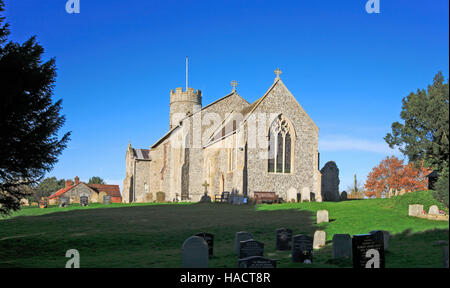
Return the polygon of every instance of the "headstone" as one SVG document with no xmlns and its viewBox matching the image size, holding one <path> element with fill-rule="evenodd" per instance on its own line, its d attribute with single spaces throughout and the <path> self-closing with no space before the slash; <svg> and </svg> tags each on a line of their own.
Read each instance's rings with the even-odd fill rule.
<svg viewBox="0 0 450 288">
<path fill-rule="evenodd" d="M 182 268 L 208 268 L 208 245 L 204 239 L 200 237 L 196 236 L 192 236 L 185 240 L 182 246 Z"/>
<path fill-rule="evenodd" d="M 297 202 L 297 189 L 293 187 L 292 187 L 288 189 L 286 193 L 286 202 Z"/>
<path fill-rule="evenodd" d="M 245 241 L 248 240 L 253 239 L 253 235 L 250 233 L 243 231 L 239 232 L 238 231 L 235 235 L 234 250 L 236 255 L 239 255 L 240 243 L 241 241 Z"/>
<path fill-rule="evenodd" d="M 70 203 L 70 198 L 68 197 L 59 197 L 58 200 L 58 204 L 60 208 L 62 208 L 67 207 Z"/>
<path fill-rule="evenodd" d="M 161 192 L 157 192 L 156 195 L 156 199 L 157 203 L 161 203 L 165 202 L 165 193 L 160 191 Z"/>
<path fill-rule="evenodd" d="M 252 240 L 240 241 L 239 258 L 241 259 L 250 257 L 255 256 L 260 256 L 262 257 L 264 253 L 264 243 L 251 239 Z"/>
<path fill-rule="evenodd" d="M 346 191 L 343 191 L 340 195 L 340 199 L 341 201 L 345 201 L 348 200 L 348 195 Z"/>
<path fill-rule="evenodd" d="M 241 259 L 238 260 L 238 268 L 276 268 L 276 260 L 268 259 L 265 258 L 260 256 L 254 256 L 250 257 Z"/>
<path fill-rule="evenodd" d="M 336 259 L 341 258 L 350 259 L 352 256 L 352 239 L 350 235 L 348 234 L 334 234 L 333 237 L 332 241 L 333 251 L 333 258 Z"/>
<path fill-rule="evenodd" d="M 352 241 L 353 264 L 353 268 L 385 268 L 385 259 L 384 254 L 383 241 L 378 239 L 372 234 L 365 234 L 363 235 L 354 235 Z"/>
<path fill-rule="evenodd" d="M 90 199 L 86 196 L 80 196 L 80 205 L 83 206 L 88 206 L 89 200 Z"/>
<path fill-rule="evenodd" d="M 340 201 L 339 186 L 340 182 L 339 177 L 339 169 L 334 161 L 330 161 L 325 164 L 325 166 L 320 170 L 322 175 L 321 187 L 322 201 Z"/>
<path fill-rule="evenodd" d="M 202 203 L 211 203 L 211 197 L 205 193 L 201 198 L 200 201 Z"/>
<path fill-rule="evenodd" d="M 424 206 L 419 204 L 415 204 L 413 205 L 409 205 L 409 210 L 408 215 L 411 216 L 418 216 L 422 215 L 423 207 Z"/>
<path fill-rule="evenodd" d="M 376 231 L 371 231 L 369 234 L 375 235 L 374 236 L 377 241 L 382 241 L 384 245 L 384 250 L 388 250 L 389 244 L 390 234 L 388 231 L 380 230 L 374 230 Z"/>
<path fill-rule="evenodd" d="M 303 187 L 301 193 L 301 202 L 310 202 L 311 200 L 310 196 L 311 196 L 309 187 Z"/>
<path fill-rule="evenodd" d="M 200 237 L 204 239 L 208 245 L 208 250 L 210 258 L 212 255 L 213 257 L 214 239 L 214 235 L 209 233 L 203 232 L 195 235 L 193 236 L 197 236 Z"/>
<path fill-rule="evenodd" d="M 292 235 L 292 231 L 291 229 L 281 228 L 276 230 L 276 250 L 280 250 L 282 251 L 287 250 L 291 250 Z"/>
<path fill-rule="evenodd" d="M 104 205 L 108 205 L 111 204 L 111 196 L 109 195 L 105 195 L 103 198 L 103 203 Z"/>
<path fill-rule="evenodd" d="M 316 231 L 314 235 L 313 245 L 313 249 L 319 249 L 324 246 L 325 246 L 326 242 L 326 232 L 324 231 L 319 231 L 321 230 L 317 231 Z"/>
<path fill-rule="evenodd" d="M 317 224 L 319 224 L 323 222 L 329 222 L 329 220 L 328 211 L 326 210 L 320 210 L 318 211 L 317 212 Z"/>
<path fill-rule="evenodd" d="M 443 256 L 443 268 L 449 268 L 449 246 L 442 246 Z"/>
<path fill-rule="evenodd" d="M 306 235 L 301 234 L 299 235 L 293 236 L 292 247 L 292 261 L 296 263 L 312 263 L 313 259 L 313 238 Z"/>
<path fill-rule="evenodd" d="M 439 214 L 439 209 L 437 205 L 432 205 L 429 209 L 429 210 L 428 214 L 433 215 L 439 215 L 440 213 Z"/>
</svg>

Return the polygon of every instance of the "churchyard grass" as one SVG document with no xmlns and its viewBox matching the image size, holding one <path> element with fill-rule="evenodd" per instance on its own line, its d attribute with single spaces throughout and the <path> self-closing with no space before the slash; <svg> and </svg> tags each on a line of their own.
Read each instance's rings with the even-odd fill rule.
<svg viewBox="0 0 450 288">
<path fill-rule="evenodd" d="M 208 232 L 214 234 L 214 255 L 209 262 L 209 267 L 237 267 L 237 257 L 233 252 L 235 232 L 246 231 L 252 233 L 255 239 L 264 243 L 264 257 L 278 260 L 278 267 L 351 267 L 350 261 L 332 260 L 331 240 L 334 234 L 360 234 L 379 229 L 389 231 L 391 235 L 389 249 L 386 254 L 386 267 L 442 267 L 441 247 L 432 245 L 437 240 L 449 240 L 449 223 L 445 221 L 434 221 L 408 216 L 408 205 L 419 203 L 427 210 L 430 205 L 437 204 L 428 190 L 388 199 L 356 200 L 343 202 L 266 204 L 253 206 L 243 206 L 223 204 L 172 204 L 168 205 L 152 204 L 115 204 L 104 206 L 96 203 L 83 208 L 73 204 L 67 208 L 54 207 L 45 209 L 30 207 L 15 213 L 8 219 L 0 220 L 0 267 L 64 267 L 67 260 L 64 255 L 68 249 L 77 249 L 80 253 L 80 267 L 181 267 L 181 247 L 185 239 L 199 232 Z M 275 251 L 275 230 L 283 227 L 293 229 L 293 235 L 304 233 L 313 236 L 316 230 L 326 230 L 327 245 L 319 250 L 314 250 L 314 264 L 292 263 L 289 251 Z M 316 211 L 325 209 L 329 211 L 329 223 L 316 224 Z"/>
</svg>

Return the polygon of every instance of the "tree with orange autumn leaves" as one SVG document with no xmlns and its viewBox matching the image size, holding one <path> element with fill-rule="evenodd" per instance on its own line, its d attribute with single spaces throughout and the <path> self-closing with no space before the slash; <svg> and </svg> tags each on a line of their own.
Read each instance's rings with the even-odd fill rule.
<svg viewBox="0 0 450 288">
<path fill-rule="evenodd" d="M 412 162 L 405 165 L 403 161 L 393 156 L 386 158 L 377 166 L 372 169 L 367 178 L 365 185 L 365 196 L 370 198 L 372 197 L 381 198 L 382 196 L 389 197 L 395 195 L 402 190 L 409 192 L 427 189 L 428 181 L 426 176 L 433 171 L 428 168 L 424 167 L 422 162 L 420 165 L 416 165 Z"/>
</svg>

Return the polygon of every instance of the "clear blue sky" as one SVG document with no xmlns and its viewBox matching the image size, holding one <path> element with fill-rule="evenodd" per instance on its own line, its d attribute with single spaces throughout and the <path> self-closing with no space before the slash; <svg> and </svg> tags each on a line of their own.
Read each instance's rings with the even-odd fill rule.
<svg viewBox="0 0 450 288">
<path fill-rule="evenodd" d="M 320 128 L 321 167 L 329 160 L 335 160 L 340 170 L 341 190 L 346 190 L 356 172 L 360 180 L 364 180 L 369 171 L 384 158 L 396 152 L 389 149 L 383 139 L 393 122 L 399 120 L 402 97 L 429 84 L 437 71 L 442 70 L 447 79 L 449 72 L 449 1 L 380 0 L 381 14 L 368 14 L 365 10 L 366 0 L 315 1 L 245 1 L 100 0 L 81 0 L 81 14 L 67 14 L 65 8 L 66 0 L 6 0 L 6 15 L 12 31 L 11 40 L 22 42 L 35 34 L 46 50 L 45 58 L 55 57 L 58 70 L 55 99 L 62 98 L 67 122 L 62 131 L 72 131 L 72 140 L 49 175 L 61 178 L 72 178 L 78 175 L 83 182 L 92 176 L 99 176 L 111 183 L 122 184 L 125 172 L 125 154 L 128 141 L 135 147 L 146 148 L 166 132 L 169 124 L 169 90 L 185 85 L 185 55 L 190 59 L 190 86 L 202 90 L 205 105 L 229 93 L 231 80 L 238 80 L 238 93 L 251 102 L 262 96 L 273 82 L 275 68 L 281 68 L 283 81 Z"/>
</svg>

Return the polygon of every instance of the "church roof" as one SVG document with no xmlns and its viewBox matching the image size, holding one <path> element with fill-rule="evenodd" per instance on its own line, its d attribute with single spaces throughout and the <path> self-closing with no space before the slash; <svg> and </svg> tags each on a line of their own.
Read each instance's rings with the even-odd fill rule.
<svg viewBox="0 0 450 288">
<path fill-rule="evenodd" d="M 199 110 L 187 116 L 181 120 L 179 121 L 181 122 L 190 117 L 206 109 L 207 108 L 212 106 L 224 100 L 233 95 L 237 95 L 238 96 L 242 99 L 249 104 L 249 102 L 242 97 L 235 91 L 233 91 L 225 96 L 203 107 Z M 158 140 L 152 145 L 151 144 L 151 148 L 155 148 L 171 135 L 173 131 L 174 131 L 181 126 L 180 125 L 180 124 L 177 125 L 171 129 Z"/>
<path fill-rule="evenodd" d="M 148 149 L 133 149 L 133 156 L 138 160 L 151 160 L 150 155 L 149 156 L 150 150 Z"/>
</svg>

